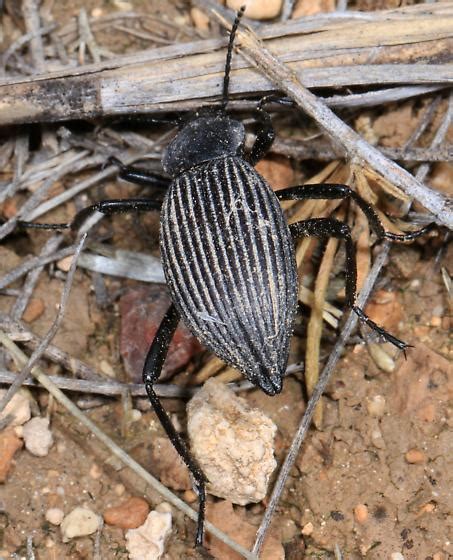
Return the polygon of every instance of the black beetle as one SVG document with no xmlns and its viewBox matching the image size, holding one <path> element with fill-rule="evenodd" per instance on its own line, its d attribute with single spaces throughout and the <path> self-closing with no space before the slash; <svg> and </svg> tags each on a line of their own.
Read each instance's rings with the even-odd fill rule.
<svg viewBox="0 0 453 560">
<path fill-rule="evenodd" d="M 349 226 L 332 218 L 310 219 L 288 225 L 278 200 L 299 199 L 353 199 L 365 214 L 378 237 L 399 241 L 411 240 L 426 232 L 431 226 L 401 236 L 386 232 L 373 208 L 346 185 L 336 184 L 301 185 L 274 192 L 253 167 L 271 146 L 274 136 L 270 116 L 262 107 L 271 98 L 265 98 L 257 104 L 256 115 L 260 126 L 252 150 L 247 154 L 244 147 L 245 133 L 243 124 L 226 113 L 230 69 L 234 37 L 244 9 L 240 9 L 232 27 L 227 54 L 223 87 L 223 100 L 220 108 L 197 112 L 182 127 L 165 152 L 161 163 L 171 180 L 135 167 L 125 166 L 114 157 L 109 160 L 120 167 L 119 176 L 125 180 L 166 190 L 164 200 L 144 199 L 111 200 L 101 201 L 79 212 L 70 226 L 75 229 L 94 211 L 110 214 L 119 212 L 161 210 L 160 246 L 164 271 L 173 302 L 163 319 L 145 361 L 143 379 L 151 403 L 170 439 L 192 474 L 199 499 L 196 545 L 202 545 L 205 507 L 205 476 L 174 428 L 152 386 L 159 377 L 172 338 L 180 318 L 204 345 L 223 360 L 238 369 L 255 385 L 269 395 L 280 393 L 288 358 L 289 345 L 297 302 L 297 272 L 294 251 L 294 239 L 301 236 L 336 237 L 346 241 L 346 302 L 360 318 L 386 340 L 404 350 L 407 345 L 374 323 L 356 305 L 356 265 L 354 248 Z M 48 224 L 21 223 L 25 226 L 50 228 Z M 55 223 L 54 229 L 69 226 Z"/>
</svg>

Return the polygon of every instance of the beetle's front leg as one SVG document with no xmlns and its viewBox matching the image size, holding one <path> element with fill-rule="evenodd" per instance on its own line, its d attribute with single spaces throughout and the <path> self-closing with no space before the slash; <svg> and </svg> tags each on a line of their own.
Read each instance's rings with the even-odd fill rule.
<svg viewBox="0 0 453 560">
<path fill-rule="evenodd" d="M 250 153 L 246 158 L 253 166 L 261 159 L 262 159 L 269 150 L 275 138 L 275 133 L 269 113 L 264 108 L 264 106 L 271 103 L 276 103 L 288 106 L 293 106 L 294 102 L 289 98 L 276 95 L 269 95 L 262 98 L 257 105 L 255 113 L 258 124 L 258 128 L 255 141 Z"/>
<path fill-rule="evenodd" d="M 197 529 L 195 545 L 202 547 L 203 539 L 206 499 L 205 487 L 206 479 L 200 467 L 190 453 L 185 443 L 176 431 L 169 417 L 156 394 L 153 388 L 154 383 L 158 380 L 173 336 L 176 330 L 179 320 L 179 316 L 175 306 L 171 305 L 164 317 L 148 352 L 143 369 L 143 379 L 149 399 L 159 419 L 171 442 L 187 466 L 193 478 L 199 502 Z"/>
<path fill-rule="evenodd" d="M 387 341 L 404 351 L 410 345 L 401 340 L 389 333 L 369 318 L 361 308 L 356 305 L 357 266 L 354 245 L 349 226 L 341 221 L 329 218 L 315 218 L 294 223 L 289 225 L 290 230 L 294 238 L 310 236 L 314 236 L 325 239 L 331 237 L 342 239 L 345 243 L 346 253 L 345 281 L 347 305 L 355 312 L 361 321 L 365 323 Z"/>
</svg>

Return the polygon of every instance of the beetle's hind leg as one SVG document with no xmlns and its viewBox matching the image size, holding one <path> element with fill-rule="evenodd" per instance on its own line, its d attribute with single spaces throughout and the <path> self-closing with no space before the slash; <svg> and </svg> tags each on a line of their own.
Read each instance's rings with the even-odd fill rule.
<svg viewBox="0 0 453 560">
<path fill-rule="evenodd" d="M 345 283 L 347 304 L 357 315 L 361 321 L 365 323 L 387 341 L 404 351 L 410 345 L 401 340 L 389 333 L 369 318 L 361 308 L 356 305 L 357 266 L 354 245 L 349 226 L 341 221 L 329 218 L 314 218 L 290 224 L 289 228 L 294 238 L 300 237 L 313 236 L 321 238 L 327 238 L 332 237 L 341 239 L 345 242 L 346 250 Z"/>
<path fill-rule="evenodd" d="M 199 506 L 196 537 L 195 545 L 202 547 L 203 539 L 206 499 L 205 487 L 206 479 L 202 471 L 190 453 L 186 445 L 175 429 L 170 419 L 153 388 L 154 383 L 158 380 L 172 339 L 179 321 L 179 316 L 174 305 L 171 305 L 164 316 L 146 357 L 143 370 L 143 381 L 150 401 L 159 419 L 171 442 L 187 466 L 193 478 L 199 501 Z"/>
</svg>

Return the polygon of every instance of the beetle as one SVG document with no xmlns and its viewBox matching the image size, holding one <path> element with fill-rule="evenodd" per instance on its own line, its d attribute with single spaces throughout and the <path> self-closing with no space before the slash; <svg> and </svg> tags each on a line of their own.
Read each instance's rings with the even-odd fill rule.
<svg viewBox="0 0 453 560">
<path fill-rule="evenodd" d="M 231 30 L 224 71 L 222 104 L 218 108 L 196 111 L 188 121 L 181 121 L 179 131 L 163 153 L 162 165 L 171 180 L 137 167 L 123 165 L 116 157 L 108 160 L 119 167 L 119 177 L 133 183 L 151 185 L 165 194 L 163 200 L 144 198 L 99 201 L 78 213 L 71 224 L 54 224 L 53 229 L 66 226 L 76 230 L 94 210 L 108 215 L 120 212 L 160 210 L 160 246 L 163 267 L 172 302 L 161 323 L 144 362 L 143 379 L 150 402 L 169 438 L 191 472 L 199 501 L 198 519 L 195 544 L 202 547 L 205 510 L 205 476 L 172 424 L 153 387 L 159 377 L 174 334 L 180 319 L 205 346 L 224 361 L 241 371 L 250 382 L 270 396 L 280 393 L 287 362 L 297 302 L 297 272 L 293 240 L 306 236 L 343 239 L 346 249 L 346 303 L 360 319 L 385 339 L 404 351 L 408 345 L 373 322 L 356 303 L 356 263 L 354 246 L 348 225 L 333 218 L 313 218 L 287 225 L 279 200 L 330 199 L 351 199 L 361 208 L 378 238 L 399 241 L 412 240 L 428 231 L 431 225 L 417 231 L 399 235 L 385 231 L 376 213 L 369 204 L 345 184 L 322 184 L 295 186 L 274 192 L 253 167 L 271 147 L 275 136 L 270 117 L 264 108 L 270 97 L 261 99 L 255 111 L 259 126 L 254 144 L 250 151 L 245 150 L 245 130 L 242 122 L 227 114 L 229 82 L 234 39 L 244 8 L 238 12 Z M 53 227 L 48 225 L 21 222 L 26 227 Z"/>
</svg>

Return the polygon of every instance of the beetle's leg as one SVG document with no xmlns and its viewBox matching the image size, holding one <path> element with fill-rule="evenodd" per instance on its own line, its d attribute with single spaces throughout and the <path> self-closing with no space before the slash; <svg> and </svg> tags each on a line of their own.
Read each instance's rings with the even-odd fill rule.
<svg viewBox="0 0 453 560">
<path fill-rule="evenodd" d="M 257 105 L 255 114 L 259 126 L 256 135 L 255 142 L 247 159 L 254 166 L 259 160 L 263 158 L 270 148 L 275 138 L 275 132 L 272 124 L 270 115 L 264 108 L 265 105 L 271 103 L 278 103 L 284 105 L 293 106 L 294 102 L 289 98 L 276 95 L 269 95 L 262 98 Z"/>
<path fill-rule="evenodd" d="M 123 180 L 140 185 L 151 186 L 164 192 L 168 189 L 171 179 L 162 175 L 161 174 L 147 171 L 139 167 L 125 165 L 116 157 L 113 156 L 108 158 L 107 164 L 116 166 L 119 168 L 119 172 L 118 176 Z"/>
<path fill-rule="evenodd" d="M 259 104 L 256 110 L 256 116 L 258 123 L 258 129 L 256 133 L 255 141 L 250 152 L 245 158 L 254 166 L 259 160 L 263 158 L 270 148 L 275 138 L 275 133 L 270 116 Z"/>
<path fill-rule="evenodd" d="M 175 306 L 171 305 L 164 316 L 146 357 L 143 370 L 143 381 L 150 401 L 159 419 L 171 442 L 187 466 L 193 478 L 199 501 L 199 508 L 195 546 L 202 546 L 206 502 L 205 489 L 206 477 L 190 453 L 186 445 L 175 429 L 169 417 L 156 394 L 152 385 L 158 380 L 173 336 L 179 321 L 179 316 Z"/>
<path fill-rule="evenodd" d="M 364 213 L 368 220 L 372 229 L 380 239 L 387 239 L 400 242 L 409 241 L 423 235 L 432 229 L 436 225 L 432 223 L 418 230 L 402 234 L 394 234 L 385 230 L 378 216 L 370 204 L 368 203 L 347 185 L 339 184 L 315 184 L 311 185 L 301 185 L 280 190 L 275 193 L 280 200 L 326 199 L 351 199 L 357 204 Z"/>
<path fill-rule="evenodd" d="M 107 215 L 118 213 L 159 210 L 161 209 L 162 202 L 157 200 L 137 198 L 138 199 L 116 199 L 100 201 L 79 211 L 74 218 L 72 222 L 64 224 L 44 224 L 22 221 L 18 221 L 18 226 L 27 228 L 40 229 L 68 229 L 77 230 L 93 212 L 97 211 Z"/>
<path fill-rule="evenodd" d="M 324 238 L 334 237 L 344 240 L 346 248 L 346 259 L 345 276 L 346 300 L 347 304 L 357 315 L 361 321 L 365 323 L 387 341 L 404 351 L 410 345 L 392 335 L 369 318 L 361 308 L 356 305 L 356 296 L 357 274 L 356 258 L 354 246 L 349 226 L 341 221 L 329 218 L 315 218 L 294 223 L 289 225 L 290 230 L 294 238 L 300 237 L 313 236 Z"/>
</svg>

